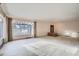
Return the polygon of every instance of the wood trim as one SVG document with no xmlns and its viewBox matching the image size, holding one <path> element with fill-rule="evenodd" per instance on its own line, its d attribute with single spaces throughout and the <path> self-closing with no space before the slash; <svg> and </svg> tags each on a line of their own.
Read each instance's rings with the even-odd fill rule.
<svg viewBox="0 0 79 59">
<path fill-rule="evenodd" d="M 12 18 L 8 18 L 8 41 L 12 41 Z"/>
<path fill-rule="evenodd" d="M 37 22 L 35 20 L 34 25 L 34 38 L 38 37 L 37 36 Z"/>
</svg>

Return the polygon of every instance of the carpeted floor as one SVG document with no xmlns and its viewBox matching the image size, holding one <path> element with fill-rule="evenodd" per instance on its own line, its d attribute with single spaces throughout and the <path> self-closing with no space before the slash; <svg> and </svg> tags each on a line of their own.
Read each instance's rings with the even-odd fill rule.
<svg viewBox="0 0 79 59">
<path fill-rule="evenodd" d="M 1 53 L 1 55 L 6 56 L 72 56 L 79 55 L 79 41 L 78 40 L 70 39 L 69 41 L 69 38 L 59 37 L 52 37 L 48 36 L 46 37 L 36 38 L 26 39 L 13 41 L 6 44 L 5 44 L 1 50 L 2 55 Z"/>
</svg>

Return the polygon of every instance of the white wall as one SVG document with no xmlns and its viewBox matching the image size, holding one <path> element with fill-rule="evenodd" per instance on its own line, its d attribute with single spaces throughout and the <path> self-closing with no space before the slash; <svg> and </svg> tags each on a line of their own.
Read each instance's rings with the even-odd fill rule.
<svg viewBox="0 0 79 59">
<path fill-rule="evenodd" d="M 78 34 L 79 30 L 79 20 L 74 20 L 70 21 L 63 21 L 55 22 L 53 23 L 55 28 L 55 32 L 60 34 L 61 35 L 76 36 L 78 36 L 79 32 Z"/>
<path fill-rule="evenodd" d="M 44 22 L 37 22 L 37 36 L 46 36 L 47 34 L 50 30 L 50 28 L 51 22 L 46 22 L 42 21 Z"/>
<path fill-rule="evenodd" d="M 3 15 L 1 8 L 0 6 L 0 14 Z"/>
</svg>

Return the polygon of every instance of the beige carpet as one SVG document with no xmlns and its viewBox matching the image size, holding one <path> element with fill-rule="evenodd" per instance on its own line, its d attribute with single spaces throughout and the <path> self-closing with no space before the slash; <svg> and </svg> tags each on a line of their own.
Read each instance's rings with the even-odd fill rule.
<svg viewBox="0 0 79 59">
<path fill-rule="evenodd" d="M 64 40 L 51 37 L 43 37 L 39 38 L 34 38 L 22 40 L 19 40 L 7 43 L 8 44 L 5 44 L 1 50 L 2 55 L 1 53 L 1 55 L 6 56 L 72 56 L 79 55 L 79 50 L 78 46 L 76 46 L 70 43 L 70 41 L 66 41 L 66 39 L 64 39 Z"/>
</svg>

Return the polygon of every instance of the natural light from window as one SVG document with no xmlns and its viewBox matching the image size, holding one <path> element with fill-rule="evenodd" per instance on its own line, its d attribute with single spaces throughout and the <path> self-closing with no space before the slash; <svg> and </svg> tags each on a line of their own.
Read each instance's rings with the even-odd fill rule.
<svg viewBox="0 0 79 59">
<path fill-rule="evenodd" d="M 22 21 L 17 21 L 13 20 L 12 25 L 12 31 L 13 35 L 12 33 L 13 37 L 16 36 L 32 36 L 33 28 L 33 23 Z"/>
<path fill-rule="evenodd" d="M 76 38 L 77 36 L 78 38 L 77 33 L 78 32 L 70 31 L 65 31 L 64 35 Z"/>
</svg>

